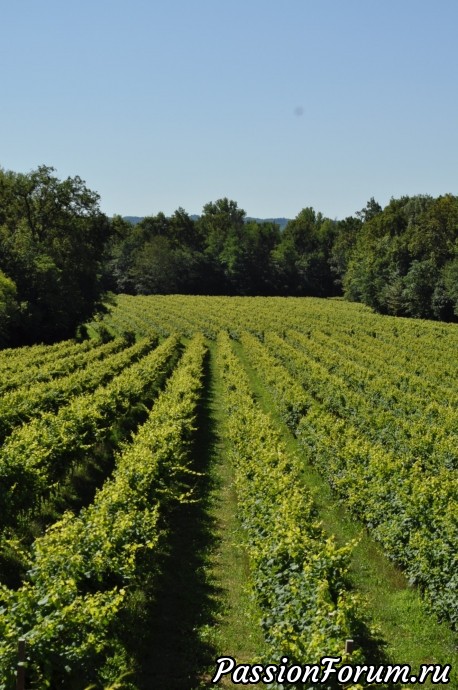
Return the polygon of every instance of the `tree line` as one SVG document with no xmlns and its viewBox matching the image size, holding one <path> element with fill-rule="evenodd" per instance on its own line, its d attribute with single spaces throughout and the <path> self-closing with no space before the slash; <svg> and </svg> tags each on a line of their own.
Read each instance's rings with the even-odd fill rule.
<svg viewBox="0 0 458 690">
<path fill-rule="evenodd" d="M 239 208 L 235 201 L 224 198 L 205 205 L 201 216 L 194 220 L 180 207 L 170 218 L 161 213 L 155 216 L 143 218 L 135 226 L 120 217 L 113 219 L 114 234 L 110 241 L 109 256 L 106 267 L 108 286 L 112 291 L 136 294 L 169 293 L 235 295 L 308 295 L 323 296 L 336 295 L 341 292 L 340 285 L 336 283 L 331 260 L 331 253 L 336 231 L 336 224 L 310 208 L 306 208 L 282 230 L 275 222 L 262 222 L 247 218 L 244 210 Z"/>
<path fill-rule="evenodd" d="M 227 198 L 207 203 L 197 219 L 180 207 L 170 217 L 161 213 L 143 218 L 135 225 L 117 215 L 110 219 L 100 211 L 100 195 L 88 189 L 79 176 L 60 181 L 51 167 L 42 166 L 27 174 L 0 170 L 0 346 L 51 341 L 74 336 L 78 327 L 100 309 L 106 292 L 137 294 L 199 294 L 311 296 L 324 297 L 340 296 L 364 303 L 381 313 L 453 321 L 458 319 L 458 197 L 448 194 L 436 198 L 422 195 L 392 199 L 384 209 L 372 198 L 362 210 L 342 220 L 329 219 L 310 207 L 303 208 L 282 230 L 276 223 L 248 219 L 244 210 Z"/>
<path fill-rule="evenodd" d="M 435 198 L 427 195 L 407 196 L 391 200 L 384 209 L 372 197 L 362 210 L 342 220 L 331 220 L 310 207 L 305 208 L 281 230 L 275 223 L 246 220 L 245 212 L 227 198 L 206 204 L 200 217 L 194 221 L 181 207 L 170 217 L 161 214 L 145 218 L 134 226 L 118 217 L 112 221 L 115 231 L 110 241 L 109 257 L 106 265 L 108 286 L 112 291 L 136 294 L 170 293 L 248 295 L 281 295 L 329 297 L 342 295 L 347 299 L 364 303 L 380 313 L 452 321 L 458 319 L 458 197 L 448 194 Z"/>
</svg>

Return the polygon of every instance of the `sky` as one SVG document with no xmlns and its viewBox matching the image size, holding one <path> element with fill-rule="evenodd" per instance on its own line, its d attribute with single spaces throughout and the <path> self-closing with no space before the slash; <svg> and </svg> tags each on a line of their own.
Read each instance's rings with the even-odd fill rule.
<svg viewBox="0 0 458 690">
<path fill-rule="evenodd" d="M 100 208 L 109 215 L 171 214 L 180 206 L 191 214 L 201 212 L 205 203 L 229 196 L 252 217 L 294 217 L 307 205 L 331 218 L 343 218 L 363 208 L 372 196 L 383 206 L 401 195 L 458 193 L 458 0 L 80 0 L 71 3 L 64 0 L 3 0 L 0 18 L 0 168 L 26 173 L 42 164 L 53 166 L 59 178 L 78 175 L 100 196 Z"/>
</svg>

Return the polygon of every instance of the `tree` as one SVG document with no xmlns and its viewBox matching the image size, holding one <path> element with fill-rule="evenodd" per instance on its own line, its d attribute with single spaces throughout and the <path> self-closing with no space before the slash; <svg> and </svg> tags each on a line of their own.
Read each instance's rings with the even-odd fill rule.
<svg viewBox="0 0 458 690">
<path fill-rule="evenodd" d="M 241 253 L 241 246 L 244 228 L 245 211 L 239 208 L 236 202 L 225 197 L 214 202 L 207 203 L 203 208 L 203 212 L 197 224 L 198 230 L 201 237 L 211 282 L 210 291 L 222 294 L 227 293 L 232 294 L 237 291 L 236 286 L 239 269 Z"/>
<path fill-rule="evenodd" d="M 286 294 L 325 296 L 333 295 L 337 292 L 331 270 L 331 250 L 336 231 L 336 223 L 326 218 L 320 213 L 316 213 L 312 207 L 303 208 L 294 220 L 289 221 L 281 237 L 280 244 L 274 254 L 274 259 L 280 279 L 286 290 Z"/>
<path fill-rule="evenodd" d="M 199 233 L 196 222 L 192 219 L 183 208 L 179 207 L 168 220 L 168 237 L 173 243 L 175 247 L 185 247 L 194 251 L 203 251 L 203 246 L 202 239 Z"/>
<path fill-rule="evenodd" d="M 110 234 L 108 219 L 99 210 L 99 195 L 87 188 L 83 180 L 78 176 L 60 181 L 54 174 L 54 168 L 41 166 L 27 175 L 0 171 L 0 269 L 13 280 L 17 288 L 17 298 L 21 308 L 21 317 L 16 324 L 11 337 L 17 342 L 49 341 L 72 336 L 78 324 L 89 318 L 98 306 L 102 292 L 100 273 L 104 246 Z"/>
<path fill-rule="evenodd" d="M 336 286 L 341 289 L 343 285 L 343 280 L 348 268 L 348 264 L 355 246 L 358 234 L 361 229 L 362 221 L 358 218 L 350 216 L 341 221 L 337 222 L 335 228 L 335 235 L 330 252 L 329 262 Z"/>
<path fill-rule="evenodd" d="M 361 301 L 380 312 L 422 318 L 454 319 L 455 292 L 453 287 L 455 250 L 458 237 L 458 198 L 449 194 L 435 199 L 427 195 L 391 199 L 388 205 L 381 211 L 373 204 L 369 204 L 360 214 L 362 224 L 350 253 L 344 280 L 345 294 L 347 298 Z"/>
<path fill-rule="evenodd" d="M 252 220 L 244 225 L 242 240 L 242 252 L 239 262 L 240 274 L 237 279 L 238 293 L 249 295 L 265 295 L 274 294 L 275 290 L 274 281 L 274 267 L 272 259 L 272 252 L 280 241 L 280 233 L 279 226 L 273 222 L 266 222 L 260 223 Z"/>
<path fill-rule="evenodd" d="M 134 253 L 132 267 L 130 271 L 130 276 L 136 294 L 160 294 L 177 292 L 179 277 L 180 273 L 170 241 L 165 237 L 160 235 L 152 238 L 142 245 L 140 250 Z"/>
<path fill-rule="evenodd" d="M 442 283 L 445 295 L 448 301 L 451 305 L 455 316 L 458 317 L 458 242 L 457 240 L 453 258 L 442 268 Z"/>
<path fill-rule="evenodd" d="M 406 311 L 411 316 L 418 318 L 433 318 L 434 316 L 432 301 L 433 294 L 438 280 L 438 267 L 432 259 L 428 259 L 423 261 L 414 260 L 407 274 L 404 279 L 404 289 L 403 294 Z"/>
<path fill-rule="evenodd" d="M 104 254 L 102 264 L 102 284 L 104 289 L 112 292 L 133 294 L 135 291 L 131 279 L 130 272 L 132 264 L 132 256 L 134 249 L 138 247 L 143 240 L 139 241 L 140 235 L 135 232 L 135 227 L 128 221 L 124 219 L 119 215 L 115 215 L 110 221 L 110 237 L 105 246 Z"/>
<path fill-rule="evenodd" d="M 16 286 L 13 281 L 0 270 L 0 347 L 5 347 L 9 342 L 9 337 L 12 325 L 12 321 L 18 312 L 17 295 L 17 291 Z"/>
<path fill-rule="evenodd" d="M 356 213 L 356 217 L 365 223 L 366 222 L 373 219 L 377 215 L 382 212 L 382 208 L 380 204 L 372 197 L 371 197 L 364 208 L 357 212 Z"/>
</svg>

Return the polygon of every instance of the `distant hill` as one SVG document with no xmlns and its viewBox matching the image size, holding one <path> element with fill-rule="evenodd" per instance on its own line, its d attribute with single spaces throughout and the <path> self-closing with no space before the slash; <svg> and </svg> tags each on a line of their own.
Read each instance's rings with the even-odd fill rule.
<svg viewBox="0 0 458 690">
<path fill-rule="evenodd" d="M 144 217 L 132 216 L 124 216 L 123 219 L 124 220 L 134 225 L 138 224 L 143 218 Z"/>
<path fill-rule="evenodd" d="M 251 221 L 255 221 L 259 223 L 268 222 L 272 222 L 280 226 L 280 229 L 283 230 L 289 221 L 290 219 L 282 217 L 278 218 L 265 218 L 263 219 L 259 218 L 247 217 L 245 222 Z"/>
<path fill-rule="evenodd" d="M 284 229 L 290 219 L 282 217 L 278 218 L 261 218 L 247 217 L 245 222 L 254 221 L 259 223 L 268 222 L 273 222 L 280 226 L 280 229 Z M 138 224 L 144 217 L 132 216 L 124 216 L 123 219 L 129 222 L 134 225 Z M 191 214 L 190 217 L 194 221 L 199 219 L 201 217 L 196 214 Z"/>
</svg>

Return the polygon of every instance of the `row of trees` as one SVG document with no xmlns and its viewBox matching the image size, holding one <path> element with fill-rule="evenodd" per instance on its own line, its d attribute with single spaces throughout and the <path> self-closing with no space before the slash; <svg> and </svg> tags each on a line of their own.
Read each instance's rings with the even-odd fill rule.
<svg viewBox="0 0 458 690">
<path fill-rule="evenodd" d="M 381 313 L 448 320 L 458 319 L 458 198 L 450 194 L 436 198 L 424 195 L 392 199 L 384 209 L 372 198 L 362 210 L 343 220 L 331 220 L 307 206 L 282 231 L 276 223 L 250 220 L 236 202 L 225 198 L 205 205 L 201 217 L 190 217 L 181 207 L 169 218 L 162 213 L 142 219 L 136 226 L 119 216 L 109 219 L 100 211 L 98 194 L 88 189 L 79 176 L 60 181 L 50 167 L 42 166 L 26 175 L 0 170 L 0 345 L 54 340 L 73 336 L 77 328 L 99 308 L 106 291 L 146 294 L 162 293 L 321 296 L 343 295 L 348 299 L 365 303 Z"/>
<path fill-rule="evenodd" d="M 305 208 L 281 231 L 275 223 L 246 221 L 245 212 L 227 198 L 205 205 L 201 216 L 193 221 L 182 208 L 169 218 L 161 214 L 143 219 L 136 227 L 119 218 L 113 220 L 114 233 L 106 266 L 107 285 L 112 290 L 143 294 L 172 292 L 206 294 L 343 296 L 350 300 L 363 302 L 380 313 L 455 321 L 458 315 L 458 197 L 448 194 L 437 198 L 425 195 L 392 199 L 384 209 L 372 198 L 362 210 L 341 221 L 326 218 L 312 208 Z"/>
<path fill-rule="evenodd" d="M 307 295 L 326 296 L 339 294 L 340 286 L 336 283 L 332 265 L 332 251 L 338 225 L 310 208 L 305 209 L 281 231 L 277 223 L 246 220 L 246 213 L 233 201 L 225 198 L 205 205 L 201 216 L 195 221 L 180 207 L 170 218 L 161 213 L 156 216 L 144 218 L 134 226 L 119 217 L 113 219 L 114 234 L 112 238 L 106 267 L 107 287 L 115 291 L 145 294 L 158 293 L 268 295 Z"/>
</svg>

